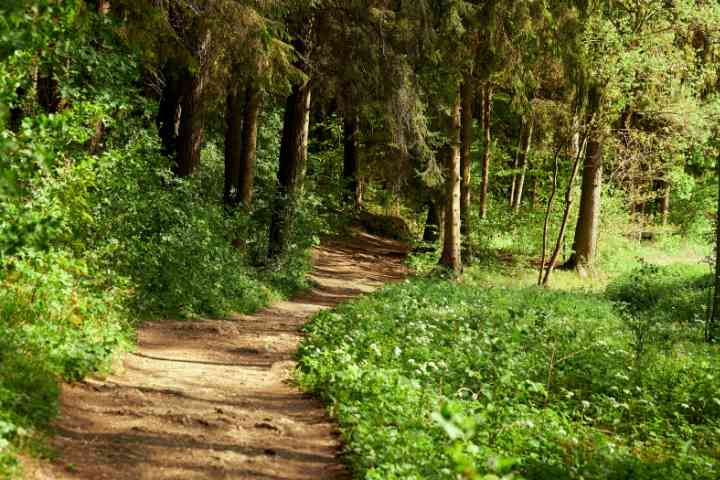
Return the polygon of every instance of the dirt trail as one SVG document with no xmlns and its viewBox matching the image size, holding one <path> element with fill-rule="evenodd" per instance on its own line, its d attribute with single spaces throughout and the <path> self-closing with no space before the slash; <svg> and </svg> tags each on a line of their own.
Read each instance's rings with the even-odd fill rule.
<svg viewBox="0 0 720 480">
<path fill-rule="evenodd" d="M 340 479 L 349 477 L 337 458 L 339 444 L 335 429 L 319 401 L 299 391 L 290 381 L 293 355 L 301 338 L 300 328 L 312 314 L 404 276 L 402 244 L 360 233 L 354 240 L 326 243 L 315 251 L 315 268 L 312 277 L 320 286 L 291 301 L 281 302 L 254 315 L 217 320 L 147 322 L 140 330 L 137 351 L 127 355 L 119 372 L 109 376 L 63 387 L 60 418 L 56 423 L 57 434 L 52 442 L 61 454 L 55 462 L 29 469 L 28 477 L 38 479 L 314 479 Z"/>
</svg>

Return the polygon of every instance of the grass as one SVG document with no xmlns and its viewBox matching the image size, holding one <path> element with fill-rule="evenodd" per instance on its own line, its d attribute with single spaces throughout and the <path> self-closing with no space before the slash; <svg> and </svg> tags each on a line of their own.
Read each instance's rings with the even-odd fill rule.
<svg viewBox="0 0 720 480">
<path fill-rule="evenodd" d="M 459 284 L 432 277 L 414 278 L 317 316 L 310 325 L 299 356 L 298 380 L 306 389 L 322 396 L 341 425 L 347 459 L 357 479 L 392 479 L 523 478 L 533 479 L 610 478 L 657 479 L 717 479 L 720 466 L 720 349 L 702 342 L 703 299 L 708 298 L 708 267 L 694 261 L 703 247 L 667 239 L 639 245 L 619 236 L 605 244 L 616 258 L 601 257 L 603 274 L 584 280 L 569 272 L 557 272 L 551 289 L 537 288 L 527 257 L 501 255 L 468 269 Z M 435 259 L 421 256 L 410 259 L 415 268 L 428 270 Z M 649 266 L 643 259 L 663 259 L 668 266 Z"/>
</svg>

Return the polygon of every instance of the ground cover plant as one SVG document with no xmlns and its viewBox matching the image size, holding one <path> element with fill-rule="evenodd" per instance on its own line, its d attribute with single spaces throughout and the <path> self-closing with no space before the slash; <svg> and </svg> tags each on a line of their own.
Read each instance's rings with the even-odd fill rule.
<svg viewBox="0 0 720 480">
<path fill-rule="evenodd" d="M 462 284 L 425 277 L 394 285 L 372 296 L 319 315 L 308 328 L 309 337 L 300 351 L 299 383 L 326 399 L 341 425 L 348 459 L 358 478 L 506 478 L 551 479 L 563 478 L 708 479 L 718 477 L 720 410 L 718 347 L 703 342 L 703 309 L 708 293 L 707 267 L 645 267 L 614 280 L 607 293 L 573 289 L 551 290 L 521 285 L 494 285 L 488 272 L 468 272 L 471 279 Z M 674 296 L 667 295 L 665 289 L 675 289 Z"/>
</svg>

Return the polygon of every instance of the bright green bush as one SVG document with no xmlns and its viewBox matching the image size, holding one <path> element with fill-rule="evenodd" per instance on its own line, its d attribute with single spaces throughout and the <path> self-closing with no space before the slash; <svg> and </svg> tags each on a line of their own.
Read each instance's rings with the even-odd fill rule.
<svg viewBox="0 0 720 480">
<path fill-rule="evenodd" d="M 514 473 L 532 479 L 595 478 L 653 479 L 658 478 L 717 478 L 719 411 L 716 407 L 720 392 L 713 379 L 718 378 L 718 350 L 702 345 L 677 344 L 675 349 L 655 349 L 651 358 L 634 350 L 635 336 L 623 313 L 601 295 L 526 288 L 485 287 L 432 280 L 412 280 L 317 316 L 308 328 L 309 337 L 301 347 L 299 377 L 302 386 L 325 397 L 341 424 L 349 460 L 358 478 L 374 479 L 473 478 Z"/>
</svg>

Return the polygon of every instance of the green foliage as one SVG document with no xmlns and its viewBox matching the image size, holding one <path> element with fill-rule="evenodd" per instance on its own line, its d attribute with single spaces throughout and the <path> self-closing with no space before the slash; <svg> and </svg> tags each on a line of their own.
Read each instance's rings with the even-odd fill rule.
<svg viewBox="0 0 720 480">
<path fill-rule="evenodd" d="M 550 291 L 533 288 L 490 286 L 419 279 L 395 285 L 371 296 L 318 315 L 307 329 L 310 335 L 301 348 L 299 378 L 303 386 L 325 397 L 341 425 L 351 465 L 359 478 L 375 479 L 412 478 L 481 478 L 485 475 L 517 475 L 530 479 L 585 478 L 715 478 L 719 453 L 716 448 L 720 413 L 720 388 L 716 383 L 719 351 L 683 336 L 658 346 L 659 339 L 637 359 L 636 329 L 612 303 L 596 293 Z M 698 328 L 680 321 L 677 328 Z M 482 277 L 469 271 L 468 279 Z"/>
</svg>

